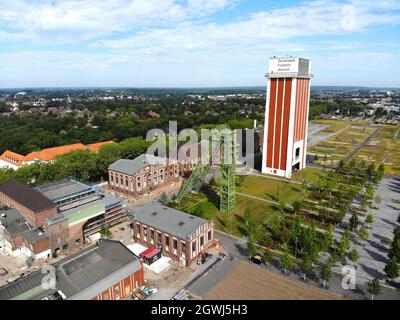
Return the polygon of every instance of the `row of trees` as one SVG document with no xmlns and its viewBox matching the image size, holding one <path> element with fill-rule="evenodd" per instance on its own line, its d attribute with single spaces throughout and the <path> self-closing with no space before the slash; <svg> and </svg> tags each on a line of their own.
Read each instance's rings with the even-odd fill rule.
<svg viewBox="0 0 400 320">
<path fill-rule="evenodd" d="M 132 159 L 147 151 L 148 146 L 152 143 L 141 138 L 131 138 L 125 140 L 120 143 L 104 145 L 98 153 L 87 150 L 82 150 L 73 151 L 61 156 L 57 157 L 54 162 L 42 163 L 35 163 L 21 168 L 15 171 L 11 169 L 0 169 L 0 184 L 11 178 L 26 184 L 39 184 L 59 180 L 68 177 L 73 177 L 92 182 L 98 181 L 102 179 L 107 179 L 107 169 L 110 164 L 121 158 L 128 159 Z"/>
<path fill-rule="evenodd" d="M 400 256 L 400 226 L 397 226 L 393 233 L 394 235 L 393 239 L 391 243 L 390 249 L 388 254 L 389 260 L 385 267 L 385 270 L 384 270 L 386 274 L 389 279 L 394 279 L 398 277 L 399 277 L 400 267 L 399 268 Z M 400 214 L 398 218 L 398 223 L 400 223 Z"/>
</svg>

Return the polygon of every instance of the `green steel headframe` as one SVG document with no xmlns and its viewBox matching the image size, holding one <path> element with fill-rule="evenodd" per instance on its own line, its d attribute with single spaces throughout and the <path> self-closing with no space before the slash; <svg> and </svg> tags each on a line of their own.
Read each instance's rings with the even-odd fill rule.
<svg viewBox="0 0 400 320">
<path fill-rule="evenodd" d="M 212 157 L 206 161 L 199 161 L 188 179 L 184 184 L 178 194 L 176 200 L 178 203 L 188 194 L 192 191 L 198 193 L 207 176 L 210 171 L 213 159 L 219 156 L 221 177 L 221 183 L 219 195 L 220 197 L 220 211 L 224 213 L 232 212 L 236 207 L 235 184 L 236 158 L 236 150 L 237 146 L 236 141 L 236 134 L 234 130 L 229 130 L 222 133 L 218 130 L 219 134 L 212 135 L 212 142 L 210 145 L 210 153 Z"/>
</svg>

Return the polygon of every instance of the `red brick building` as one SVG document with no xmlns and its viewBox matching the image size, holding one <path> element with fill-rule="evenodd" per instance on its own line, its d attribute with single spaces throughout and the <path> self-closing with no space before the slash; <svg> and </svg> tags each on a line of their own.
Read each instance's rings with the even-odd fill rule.
<svg viewBox="0 0 400 320">
<path fill-rule="evenodd" d="M 129 299 L 132 293 L 144 284 L 144 275 L 143 264 L 140 259 L 136 256 L 125 246 L 120 241 L 104 240 L 100 240 L 97 246 L 90 247 L 72 256 L 53 264 L 55 273 L 54 284 L 55 289 L 49 289 L 45 288 L 41 285 L 43 280 L 44 274 L 40 271 L 33 273 L 28 276 L 15 280 L 15 281 L 0 288 L 0 300 L 116 300 Z"/>
<path fill-rule="evenodd" d="M 200 256 L 208 250 L 213 243 L 214 237 L 214 222 L 203 219 L 172 208 L 167 207 L 157 203 L 151 203 L 137 209 L 133 214 L 133 224 L 134 240 L 148 247 L 152 246 L 162 251 L 163 256 L 168 256 L 189 266 Z"/>
<path fill-rule="evenodd" d="M 57 205 L 39 192 L 28 186 L 20 183 L 14 180 L 8 180 L 8 181 L 0 185 L 0 202 L 10 207 L 16 208 L 27 221 L 30 224 L 35 227 L 42 227 L 47 219 L 57 213 Z"/>
<path fill-rule="evenodd" d="M 136 197 L 150 192 L 180 180 L 178 161 L 146 154 L 144 154 L 132 160 L 120 159 L 110 165 L 108 169 L 109 177 L 109 188 L 117 192 Z"/>
</svg>

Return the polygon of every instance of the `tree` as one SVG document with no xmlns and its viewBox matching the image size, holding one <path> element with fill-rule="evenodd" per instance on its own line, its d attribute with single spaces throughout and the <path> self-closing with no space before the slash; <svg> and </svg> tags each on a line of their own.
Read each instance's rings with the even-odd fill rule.
<svg viewBox="0 0 400 320">
<path fill-rule="evenodd" d="M 374 220 L 373 216 L 372 214 L 368 214 L 365 221 L 367 224 L 371 224 Z"/>
<path fill-rule="evenodd" d="M 374 300 L 374 296 L 375 296 L 379 294 L 381 290 L 381 286 L 379 280 L 376 278 L 375 278 L 371 280 L 366 282 L 366 286 L 367 290 L 371 295 L 371 300 Z"/>
<path fill-rule="evenodd" d="M 380 164 L 380 166 L 379 166 L 377 171 L 376 180 L 378 181 L 382 180 L 384 173 L 384 164 Z"/>
<path fill-rule="evenodd" d="M 266 249 L 264 253 L 264 260 L 266 265 L 271 264 L 273 260 L 273 256 L 270 250 L 268 249 Z"/>
<path fill-rule="evenodd" d="M 355 249 L 357 248 L 354 248 L 350 250 L 347 255 L 351 262 L 352 260 L 353 264 L 357 262 L 359 258 L 359 254 L 357 250 Z"/>
<path fill-rule="evenodd" d="M 319 275 L 320 277 L 323 281 L 323 287 L 325 287 L 326 281 L 329 281 L 332 275 L 332 267 L 331 262 L 330 264 L 328 260 L 327 262 L 322 265 L 321 268 Z"/>
<path fill-rule="evenodd" d="M 393 279 L 397 278 L 399 275 L 399 266 L 397 262 L 396 257 L 392 256 L 391 258 L 386 265 L 384 269 L 385 272 L 388 278 Z"/>
<path fill-rule="evenodd" d="M 252 256 L 256 254 L 257 250 L 257 248 L 254 242 L 250 240 L 248 241 L 247 242 L 247 251 L 248 255 Z"/>
<path fill-rule="evenodd" d="M 159 199 L 161 204 L 163 205 L 167 205 L 168 201 L 168 200 L 167 196 L 165 192 L 163 192 L 160 197 L 160 199 Z"/>
<path fill-rule="evenodd" d="M 288 269 L 289 271 L 293 264 L 293 259 L 291 255 L 287 252 L 285 252 L 282 257 L 281 259 L 282 269 L 283 267 L 285 274 L 286 272 Z"/>
<path fill-rule="evenodd" d="M 295 200 L 292 204 L 292 210 L 293 214 L 296 214 L 300 212 L 302 205 L 301 201 L 297 200 Z"/>
<path fill-rule="evenodd" d="M 389 258 L 395 257 L 397 261 L 400 261 L 400 239 L 394 239 L 392 242 L 389 252 L 388 257 L 389 255 Z"/>
<path fill-rule="evenodd" d="M 359 219 L 356 213 L 357 212 L 353 212 L 353 213 L 350 219 L 349 218 L 350 226 L 351 230 L 354 231 L 357 227 L 359 223 Z"/>
<path fill-rule="evenodd" d="M 358 236 L 361 241 L 364 242 L 368 240 L 369 236 L 368 230 L 364 227 L 361 227 L 358 232 Z"/>
<path fill-rule="evenodd" d="M 299 266 L 303 274 L 303 278 L 304 282 L 306 280 L 306 276 L 312 271 L 312 262 L 306 255 L 302 260 Z"/>
<path fill-rule="evenodd" d="M 349 235 L 345 232 L 342 236 L 341 240 L 337 248 L 337 251 L 340 257 L 344 257 L 346 253 L 349 248 L 350 244 L 350 240 Z M 346 230 L 348 230 L 347 228 Z"/>
</svg>

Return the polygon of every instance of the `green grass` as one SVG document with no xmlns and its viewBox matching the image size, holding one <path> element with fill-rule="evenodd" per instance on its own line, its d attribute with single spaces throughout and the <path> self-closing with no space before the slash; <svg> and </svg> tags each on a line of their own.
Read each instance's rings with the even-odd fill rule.
<svg viewBox="0 0 400 320">
<path fill-rule="evenodd" d="M 263 198 L 270 200 L 275 200 L 275 195 L 278 188 L 284 194 L 288 201 L 291 201 L 298 198 L 300 195 L 301 189 L 300 191 L 301 186 L 283 181 L 274 180 L 267 177 L 253 176 L 249 176 L 245 177 L 237 191 L 243 193 Z"/>
<path fill-rule="evenodd" d="M 378 167 L 382 162 L 385 166 L 385 173 L 391 174 L 400 175 L 400 141 L 395 138 L 396 135 L 400 127 L 399 126 L 381 125 L 381 129 L 368 145 L 364 146 L 354 157 L 358 160 L 363 160 L 367 162 L 374 162 Z"/>
<path fill-rule="evenodd" d="M 301 181 L 305 180 L 307 184 L 308 183 L 314 183 L 314 184 L 324 175 L 324 171 L 320 169 L 316 168 L 306 168 L 302 170 L 293 174 L 292 176 L 292 180 Z"/>
<path fill-rule="evenodd" d="M 204 193 L 200 192 L 199 194 L 190 194 L 184 198 L 182 204 L 184 211 L 188 212 L 192 212 L 195 210 L 196 206 L 202 203 L 207 203 L 207 207 L 210 212 L 216 225 L 216 228 L 222 231 L 241 237 L 245 235 L 245 224 L 243 218 L 246 209 L 248 209 L 255 218 L 261 222 L 267 223 L 280 214 L 279 210 L 274 205 L 240 196 L 238 195 L 236 199 L 237 205 L 235 211 L 229 215 L 232 217 L 230 224 L 226 225 L 224 214 L 219 211 L 217 203 L 210 201 Z"/>
</svg>

